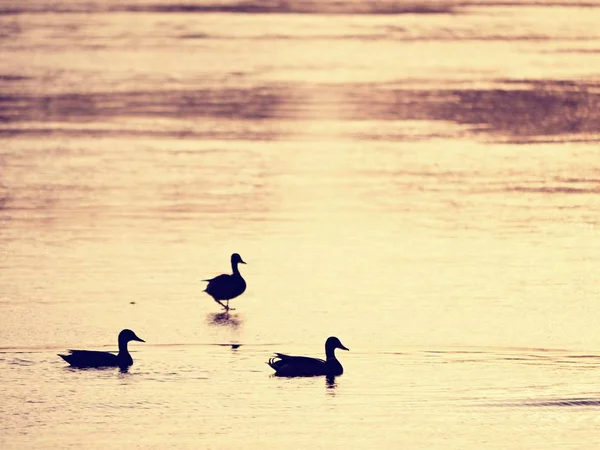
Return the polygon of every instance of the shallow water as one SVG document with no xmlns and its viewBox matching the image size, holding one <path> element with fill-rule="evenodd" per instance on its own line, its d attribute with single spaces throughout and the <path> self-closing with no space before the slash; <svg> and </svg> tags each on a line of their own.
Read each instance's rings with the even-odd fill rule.
<svg viewBox="0 0 600 450">
<path fill-rule="evenodd" d="M 76 1 L 55 5 L 39 0 L 28 2 L 0 1 L 0 365 L 2 448 L 254 448 L 284 445 L 294 448 L 417 448 L 438 449 L 597 448 L 599 339 L 596 316 L 599 289 L 600 131 L 598 74 L 600 70 L 600 4 L 551 2 L 518 6 L 487 2 L 208 3 Z M 324 339 L 336 334 L 351 352 L 337 352 L 346 372 L 329 385 L 324 378 L 276 379 L 265 363 L 274 351 L 323 357 Z M 115 349 L 117 332 L 130 327 L 147 343 L 131 343 L 135 364 L 129 371 L 69 369 L 56 354 L 70 348 Z M 239 252 L 248 264 L 240 268 L 249 286 L 227 319 L 204 292 L 201 280 L 228 271 L 230 253 Z"/>
</svg>

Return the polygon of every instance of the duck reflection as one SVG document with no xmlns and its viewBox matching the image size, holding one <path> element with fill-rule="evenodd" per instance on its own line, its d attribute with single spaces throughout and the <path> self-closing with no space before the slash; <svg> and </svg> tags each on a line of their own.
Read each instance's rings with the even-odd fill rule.
<svg viewBox="0 0 600 450">
<path fill-rule="evenodd" d="M 328 390 L 332 390 L 336 388 L 337 387 L 336 380 L 335 376 L 326 376 L 326 387 Z"/>
<path fill-rule="evenodd" d="M 236 329 L 241 326 L 243 322 L 238 314 L 230 314 L 228 310 L 224 312 L 216 313 L 211 313 L 207 315 L 207 322 L 211 325 L 222 326 L 226 326 L 231 328 Z"/>
</svg>

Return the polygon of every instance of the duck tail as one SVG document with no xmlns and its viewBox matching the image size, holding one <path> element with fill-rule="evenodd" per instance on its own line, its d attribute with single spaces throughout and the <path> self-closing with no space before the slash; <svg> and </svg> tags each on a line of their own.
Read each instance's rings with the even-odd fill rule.
<svg viewBox="0 0 600 450">
<path fill-rule="evenodd" d="M 267 364 L 274 370 L 277 372 L 281 367 L 283 363 L 282 359 L 280 358 L 278 354 L 276 354 L 277 356 L 270 358 Z"/>
</svg>

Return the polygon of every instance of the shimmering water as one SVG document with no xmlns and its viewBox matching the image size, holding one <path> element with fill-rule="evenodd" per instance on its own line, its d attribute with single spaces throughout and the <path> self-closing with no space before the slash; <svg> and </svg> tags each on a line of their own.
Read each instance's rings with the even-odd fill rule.
<svg viewBox="0 0 600 450">
<path fill-rule="evenodd" d="M 597 326 L 600 285 L 600 2 L 233 2 L 113 1 L 0 1 L 0 445 L 3 449 L 32 448 L 326 448 L 497 449 L 598 448 L 600 333 Z M 322 357 L 325 338 L 336 334 L 351 351 L 338 353 L 346 372 L 331 385 L 324 379 L 276 379 L 265 362 L 276 351 Z M 147 343 L 131 343 L 135 365 L 129 370 L 70 370 L 56 354 L 68 348 L 114 349 L 120 329 L 131 328 Z M 249 265 L 240 267 L 249 287 L 226 320 L 199 280 L 229 271 L 230 253 L 238 251 Z"/>
</svg>

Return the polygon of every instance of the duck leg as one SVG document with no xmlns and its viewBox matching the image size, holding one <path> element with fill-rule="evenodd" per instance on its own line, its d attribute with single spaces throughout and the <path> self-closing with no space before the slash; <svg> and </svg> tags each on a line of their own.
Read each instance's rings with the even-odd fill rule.
<svg viewBox="0 0 600 450">
<path fill-rule="evenodd" d="M 230 308 L 224 304 L 219 300 L 215 299 L 215 301 L 221 305 L 225 310 L 227 310 Z"/>
</svg>

